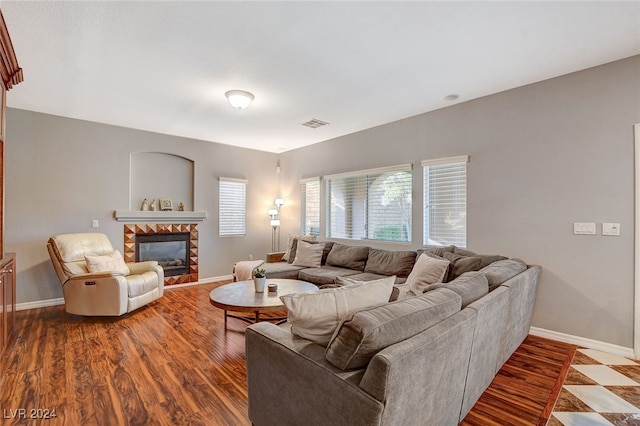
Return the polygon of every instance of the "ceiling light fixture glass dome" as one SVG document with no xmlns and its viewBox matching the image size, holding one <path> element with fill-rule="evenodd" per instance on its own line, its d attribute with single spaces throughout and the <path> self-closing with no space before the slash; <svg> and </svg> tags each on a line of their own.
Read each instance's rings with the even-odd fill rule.
<svg viewBox="0 0 640 426">
<path fill-rule="evenodd" d="M 249 92 L 242 90 L 230 90 L 225 93 L 230 105 L 238 110 L 242 110 L 248 107 L 254 99 L 254 95 Z"/>
</svg>

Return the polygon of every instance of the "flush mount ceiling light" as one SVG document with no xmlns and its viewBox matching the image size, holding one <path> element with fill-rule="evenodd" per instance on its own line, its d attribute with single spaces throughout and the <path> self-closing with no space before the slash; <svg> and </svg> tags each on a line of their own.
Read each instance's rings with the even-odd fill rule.
<svg viewBox="0 0 640 426">
<path fill-rule="evenodd" d="M 241 90 L 230 90 L 225 93 L 230 105 L 238 110 L 242 110 L 248 107 L 254 99 L 254 95 L 249 92 Z"/>
</svg>

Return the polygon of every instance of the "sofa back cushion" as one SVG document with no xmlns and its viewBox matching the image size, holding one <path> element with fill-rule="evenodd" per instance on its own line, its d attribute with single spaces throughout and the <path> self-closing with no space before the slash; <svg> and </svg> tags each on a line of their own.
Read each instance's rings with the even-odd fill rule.
<svg viewBox="0 0 640 426">
<path fill-rule="evenodd" d="M 504 282 L 527 269 L 527 266 L 525 262 L 519 259 L 509 259 L 499 260 L 490 264 L 482 269 L 481 271 L 487 278 L 489 287 L 489 291 L 491 291 L 499 286 Z"/>
<path fill-rule="evenodd" d="M 369 253 L 369 247 L 357 246 L 349 246 L 337 243 L 334 243 L 328 255 L 326 263 L 329 265 L 339 267 L 360 271 L 364 271 L 365 264 Z"/>
<path fill-rule="evenodd" d="M 445 252 L 443 255 L 444 258 L 450 261 L 450 266 L 448 276 L 444 281 L 446 282 L 451 281 L 466 272 L 481 270 L 482 258 L 478 256 L 463 256 L 458 254 Z"/>
<path fill-rule="evenodd" d="M 365 266 L 364 272 L 368 272 L 376 274 L 388 276 L 395 275 L 401 277 L 408 277 L 412 270 L 416 259 L 416 251 L 393 251 L 370 248 Z"/>
<path fill-rule="evenodd" d="M 344 320 L 334 334 L 325 352 L 326 359 L 336 367 L 345 370 L 360 368 L 366 366 L 376 353 L 389 346 L 412 337 L 438 323 L 459 311 L 461 307 L 461 297 L 447 289 L 441 289 L 429 293 L 376 307 L 355 312 Z"/>
<path fill-rule="evenodd" d="M 425 292 L 436 290 L 440 288 L 446 288 L 452 290 L 462 298 L 462 308 L 463 308 L 486 295 L 489 291 L 488 282 L 486 276 L 481 271 L 472 271 L 464 273 L 453 281 L 446 283 L 440 283 L 431 285 L 426 288 Z"/>
<path fill-rule="evenodd" d="M 288 311 L 288 320 L 291 325 L 291 333 L 324 346 L 328 344 L 340 321 L 355 311 L 387 303 L 391 294 L 395 276 L 379 280 L 327 289 L 322 289 L 316 292 L 291 294 L 279 296 Z"/>
</svg>

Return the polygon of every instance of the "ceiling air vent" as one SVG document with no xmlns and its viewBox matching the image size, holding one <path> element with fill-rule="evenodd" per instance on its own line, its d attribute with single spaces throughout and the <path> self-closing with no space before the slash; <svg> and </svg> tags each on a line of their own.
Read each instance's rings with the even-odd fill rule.
<svg viewBox="0 0 640 426">
<path fill-rule="evenodd" d="M 306 126 L 312 128 L 318 128 L 330 124 L 328 123 L 314 118 L 304 123 L 301 124 L 304 126 Z"/>
</svg>

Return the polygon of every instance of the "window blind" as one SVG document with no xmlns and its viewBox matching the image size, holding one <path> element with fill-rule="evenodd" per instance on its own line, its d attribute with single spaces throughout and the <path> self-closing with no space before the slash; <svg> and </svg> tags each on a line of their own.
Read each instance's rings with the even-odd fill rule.
<svg viewBox="0 0 640 426">
<path fill-rule="evenodd" d="M 320 178 L 312 178 L 301 181 L 301 235 L 312 235 L 319 236 L 320 232 Z"/>
<path fill-rule="evenodd" d="M 326 176 L 324 179 L 326 183 L 327 213 L 326 233 L 328 237 L 350 239 L 362 239 L 409 242 L 411 237 L 412 169 L 411 163 L 397 166 Z"/>
<path fill-rule="evenodd" d="M 247 181 L 238 179 L 224 178 L 219 179 L 219 236 L 246 235 L 246 189 Z"/>
<path fill-rule="evenodd" d="M 423 215 L 424 225 L 423 244 L 428 245 L 455 245 L 461 247 L 466 247 L 466 241 L 467 227 L 466 222 L 467 210 L 467 180 L 466 173 L 469 156 L 463 156 L 427 161 L 422 161 L 423 173 L 424 214 Z"/>
</svg>

